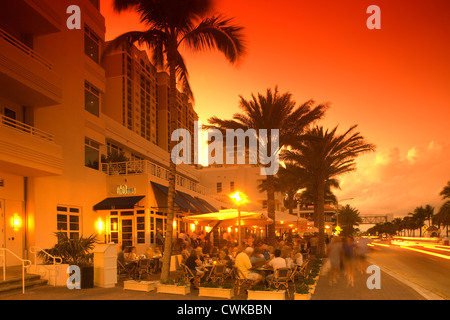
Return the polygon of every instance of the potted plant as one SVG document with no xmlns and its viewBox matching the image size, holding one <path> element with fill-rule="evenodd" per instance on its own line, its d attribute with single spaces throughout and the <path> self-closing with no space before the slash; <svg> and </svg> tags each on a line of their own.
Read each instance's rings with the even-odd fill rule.
<svg viewBox="0 0 450 320">
<path fill-rule="evenodd" d="M 277 290 L 266 286 L 260 285 L 256 286 L 254 286 L 248 289 L 248 295 L 247 299 L 250 300 L 286 300 L 286 290 Z"/>
<path fill-rule="evenodd" d="M 54 256 L 60 257 L 62 260 L 62 264 L 66 264 L 70 266 L 78 266 L 80 269 L 80 281 L 81 289 L 94 288 L 94 276 L 93 255 L 92 251 L 98 241 L 95 234 L 85 237 L 82 235 L 78 238 L 70 239 L 65 232 L 56 232 L 57 242 L 53 248 L 46 250 L 49 253 Z M 37 254 L 43 260 L 48 263 L 50 258 L 41 251 Z"/>
<path fill-rule="evenodd" d="M 309 286 L 311 294 L 314 294 L 315 290 L 316 281 L 311 277 L 306 278 L 303 282 L 303 284 L 307 285 L 308 286 Z"/>
<path fill-rule="evenodd" d="M 294 300 L 309 300 L 311 296 L 309 293 L 310 289 L 308 285 L 304 284 L 301 284 L 301 285 L 295 288 L 294 296 Z"/>
<path fill-rule="evenodd" d="M 190 284 L 185 281 L 185 280 L 181 278 L 174 280 L 170 279 L 164 282 L 159 282 L 157 285 L 157 293 L 166 293 L 173 294 L 186 295 L 190 293 Z"/>
<path fill-rule="evenodd" d="M 202 283 L 199 287 L 199 296 L 205 296 L 210 297 L 221 298 L 232 299 L 234 296 L 234 289 L 233 285 L 229 283 L 225 283 L 221 285 L 219 283 L 213 282 L 205 282 L 207 283 Z"/>
</svg>

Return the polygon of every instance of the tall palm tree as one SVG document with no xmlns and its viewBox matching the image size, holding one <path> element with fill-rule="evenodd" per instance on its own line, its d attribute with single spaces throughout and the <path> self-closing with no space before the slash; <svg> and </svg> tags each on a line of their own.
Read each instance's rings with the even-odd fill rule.
<svg viewBox="0 0 450 320">
<path fill-rule="evenodd" d="M 450 201 L 446 201 L 441 207 L 438 213 L 434 216 L 433 217 L 433 223 L 440 226 L 446 227 L 447 231 L 446 230 L 447 237 L 449 236 L 450 216 Z"/>
<path fill-rule="evenodd" d="M 359 226 L 359 224 L 363 222 L 360 216 L 360 212 L 356 208 L 352 208 L 350 205 L 346 205 L 346 206 L 339 209 L 337 211 L 339 221 L 343 226 L 343 234 L 346 236 L 351 236 L 354 232 L 354 226 Z"/>
<path fill-rule="evenodd" d="M 327 180 L 338 177 L 342 174 L 350 172 L 355 170 L 355 158 L 361 154 L 375 150 L 375 145 L 366 143 L 364 139 L 359 132 L 355 132 L 356 124 L 344 133 L 340 135 L 336 133 L 337 127 L 330 131 L 318 126 L 309 130 L 302 140 L 292 146 L 292 150 L 285 151 L 282 156 L 282 159 L 294 161 L 306 169 L 314 180 L 314 187 L 317 192 L 316 201 L 314 205 L 315 214 L 318 218 L 319 240 L 318 246 L 319 254 L 324 254 L 325 245 L 324 226 L 324 204 L 325 184 Z"/>
<path fill-rule="evenodd" d="M 231 120 L 223 120 L 217 117 L 213 117 L 209 119 L 210 126 L 223 131 L 226 129 L 241 129 L 245 131 L 251 129 L 256 130 L 258 134 L 257 138 L 260 143 L 264 143 L 264 138 L 259 135 L 260 130 L 267 130 L 267 150 L 271 151 L 271 143 L 275 138 L 271 131 L 275 130 L 279 130 L 279 149 L 274 151 L 269 157 L 279 153 L 280 149 L 293 143 L 293 138 L 307 129 L 310 124 L 319 119 L 322 118 L 328 106 L 325 104 L 315 105 L 314 101 L 310 100 L 296 107 L 296 103 L 292 98 L 292 94 L 288 92 L 284 93 L 280 93 L 277 86 L 274 90 L 268 88 L 265 95 L 260 93 L 256 96 L 252 94 L 252 98 L 247 100 L 240 96 L 240 102 L 239 106 L 242 112 L 234 115 Z M 268 240 L 269 244 L 275 244 L 275 199 L 274 176 L 269 174 L 266 179 L 267 187 L 268 217 L 272 219 L 273 223 L 268 226 Z"/>
<path fill-rule="evenodd" d="M 396 218 L 392 220 L 392 225 L 393 223 L 396 232 L 400 233 L 404 228 L 404 223 L 402 219 L 400 218 Z"/>
<path fill-rule="evenodd" d="M 446 199 L 450 199 L 450 181 L 448 181 L 447 184 L 440 193 L 440 194 L 444 200 Z"/>
<path fill-rule="evenodd" d="M 424 206 L 426 207 L 421 206 L 414 209 L 413 213 L 409 213 L 409 215 L 411 215 L 415 222 L 416 226 L 416 228 L 419 228 L 420 236 L 421 238 L 422 234 L 422 227 L 424 224 L 425 220 L 429 219 L 429 224 L 431 227 L 431 219 L 433 215 L 434 211 L 433 207 L 429 205 Z"/>
<path fill-rule="evenodd" d="M 317 195 L 318 193 L 314 181 L 315 181 L 314 177 L 309 176 L 307 180 L 307 184 L 306 188 L 300 195 L 300 202 L 304 204 L 313 205 L 318 202 Z M 339 180 L 335 179 L 328 179 L 325 183 L 324 200 L 324 204 L 330 204 L 336 206 L 338 205 L 338 200 L 334 193 L 333 193 L 332 189 L 340 189 L 340 185 Z M 316 227 L 318 224 L 318 220 L 317 211 L 315 210 L 313 214 L 313 220 Z"/>
<path fill-rule="evenodd" d="M 192 100 L 193 96 L 189 83 L 188 71 L 180 50 L 182 45 L 194 51 L 201 51 L 215 49 L 223 53 L 230 63 L 236 63 L 245 52 L 245 45 L 243 39 L 243 28 L 232 23 L 232 19 L 227 18 L 220 14 L 207 17 L 213 8 L 211 0 L 114 0 L 114 9 L 119 13 L 125 10 L 135 10 L 140 16 L 140 21 L 147 26 L 147 31 L 131 31 L 117 37 L 106 50 L 113 50 L 123 44 L 131 45 L 135 43 L 146 46 L 151 50 L 153 63 L 160 70 L 167 70 L 169 75 L 169 110 L 176 110 L 178 89 L 177 82 L 181 84 L 183 90 Z M 170 160 L 170 165 L 166 237 L 161 278 L 163 282 L 169 278 L 173 230 L 174 207 L 176 164 Z M 175 146 L 175 142 L 171 142 L 171 150 Z M 173 130 L 178 128 L 169 128 Z"/>
</svg>

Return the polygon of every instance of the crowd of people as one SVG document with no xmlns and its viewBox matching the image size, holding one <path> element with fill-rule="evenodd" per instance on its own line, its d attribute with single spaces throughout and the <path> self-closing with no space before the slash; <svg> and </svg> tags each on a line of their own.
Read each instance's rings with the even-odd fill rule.
<svg viewBox="0 0 450 320">
<path fill-rule="evenodd" d="M 309 256 L 317 254 L 318 240 L 318 233 L 305 237 L 291 237 L 282 235 L 272 247 L 263 240 L 254 238 L 250 235 L 243 239 L 242 245 L 238 245 L 237 240 L 227 233 L 220 237 L 218 244 L 211 245 L 204 232 L 199 233 L 191 232 L 190 234 L 184 233 L 179 234 L 176 242 L 184 264 L 196 275 L 202 278 L 206 277 L 205 265 L 207 261 L 226 265 L 226 272 L 231 272 L 233 266 L 238 270 L 238 277 L 253 280 L 255 285 L 264 280 L 269 280 L 273 275 L 268 275 L 266 279 L 257 269 L 263 267 L 275 271 L 279 268 L 287 268 L 294 269 L 296 265 L 301 266 Z M 325 267 L 330 285 L 336 284 L 341 271 L 345 274 L 347 285 L 354 286 L 354 274 L 356 270 L 362 273 L 364 264 L 368 250 L 369 239 L 334 236 L 330 238 L 326 237 L 326 249 L 325 253 L 328 258 Z M 137 257 L 135 248 L 128 248 L 128 250 L 120 252 L 118 259 L 123 265 L 128 267 L 136 263 Z M 162 256 L 164 241 L 158 241 L 155 249 L 149 247 L 144 255 L 149 259 Z"/>
<path fill-rule="evenodd" d="M 242 245 L 238 245 L 237 241 L 230 237 L 221 237 L 218 245 L 211 246 L 208 242 L 204 240 L 203 234 L 197 235 L 194 231 L 191 235 L 184 234 L 180 234 L 178 239 L 181 239 L 182 251 L 181 249 L 182 262 L 191 270 L 193 274 L 202 277 L 206 277 L 206 270 L 204 266 L 207 260 L 226 265 L 226 272 L 230 272 L 234 266 L 237 269 L 238 277 L 248 279 L 254 281 L 255 285 L 261 282 L 265 279 L 262 273 L 258 272 L 258 268 L 265 267 L 275 271 L 279 268 L 289 268 L 293 269 L 296 265 L 302 266 L 305 260 L 313 250 L 316 251 L 317 235 L 306 238 L 290 238 L 285 240 L 281 238 L 277 240 L 275 246 L 270 246 L 263 240 L 255 239 L 250 235 L 244 239 Z M 270 280 L 270 274 L 266 280 Z"/>
</svg>

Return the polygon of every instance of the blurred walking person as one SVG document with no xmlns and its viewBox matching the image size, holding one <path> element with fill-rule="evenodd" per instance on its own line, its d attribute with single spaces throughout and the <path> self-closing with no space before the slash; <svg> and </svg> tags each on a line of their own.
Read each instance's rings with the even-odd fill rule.
<svg viewBox="0 0 450 320">
<path fill-rule="evenodd" d="M 357 266 L 358 270 L 361 274 L 364 274 L 364 269 L 366 258 L 367 252 L 368 254 L 369 246 L 368 248 L 369 239 L 365 238 L 360 238 L 356 240 L 355 249 L 357 262 Z"/>
<path fill-rule="evenodd" d="M 330 242 L 328 246 L 327 253 L 328 253 L 329 269 L 328 273 L 329 279 L 329 284 L 330 286 L 337 283 L 337 277 L 340 270 L 341 259 L 342 253 L 342 243 L 340 238 L 338 237 L 333 237 Z"/>
<path fill-rule="evenodd" d="M 345 237 L 342 246 L 343 250 L 344 264 L 344 269 L 346 274 L 347 282 L 347 286 L 349 286 L 353 287 L 354 285 L 354 280 L 355 258 L 355 245 L 352 238 L 348 237 Z"/>
</svg>

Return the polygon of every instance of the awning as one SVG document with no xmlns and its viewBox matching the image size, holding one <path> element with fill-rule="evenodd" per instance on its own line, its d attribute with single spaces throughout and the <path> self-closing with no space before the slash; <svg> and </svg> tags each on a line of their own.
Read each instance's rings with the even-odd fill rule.
<svg viewBox="0 0 450 320">
<path fill-rule="evenodd" d="M 144 196 L 133 196 L 131 197 L 120 197 L 108 198 L 95 205 L 93 208 L 95 211 L 102 210 L 119 210 L 134 209 L 136 204 L 144 198 L 146 197 Z"/>
<path fill-rule="evenodd" d="M 223 210 L 216 212 L 198 215 L 190 216 L 183 217 L 183 221 L 187 222 L 194 223 L 205 226 L 212 224 L 215 224 L 220 221 L 221 222 L 220 226 L 226 227 L 227 226 L 239 226 L 239 215 L 237 209 L 229 209 L 227 210 Z M 243 226 L 266 225 L 272 223 L 272 220 L 260 213 L 241 211 L 241 225 Z"/>
<path fill-rule="evenodd" d="M 174 200 L 175 202 L 181 209 L 192 212 L 196 212 L 198 210 L 197 209 L 193 207 L 178 194 L 176 190 L 175 194 L 175 198 Z M 162 192 L 167 196 L 168 196 L 168 187 L 161 185 L 157 183 L 151 182 L 152 186 L 155 188 L 156 188 Z"/>
<path fill-rule="evenodd" d="M 208 213 L 213 212 L 210 210 L 192 196 L 186 193 L 179 191 L 177 192 L 182 196 L 198 209 L 198 211 L 202 212 L 203 213 Z"/>
<path fill-rule="evenodd" d="M 194 197 L 200 202 L 207 208 L 212 212 L 218 212 L 218 210 L 213 206 L 205 200 L 198 197 Z"/>
</svg>

